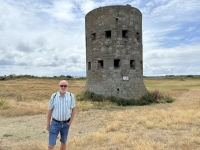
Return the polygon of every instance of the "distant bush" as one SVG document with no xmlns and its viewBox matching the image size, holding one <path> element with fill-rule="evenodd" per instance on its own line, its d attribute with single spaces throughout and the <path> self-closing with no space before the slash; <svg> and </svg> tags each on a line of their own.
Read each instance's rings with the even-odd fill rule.
<svg viewBox="0 0 200 150">
<path fill-rule="evenodd" d="M 0 100 L 0 108 L 7 109 L 10 107 L 9 103 L 8 102 L 4 100 Z"/>
<path fill-rule="evenodd" d="M 97 94 L 96 94 L 93 92 L 85 91 L 87 92 L 82 92 L 81 94 L 77 94 L 76 97 L 76 99 L 80 101 L 89 100 L 95 102 L 103 102 L 105 99 L 103 95 Z"/>
<path fill-rule="evenodd" d="M 154 103 L 170 103 L 174 101 L 175 100 L 168 95 L 165 95 L 160 92 L 157 90 L 154 91 L 149 91 L 144 95 L 141 98 L 137 99 L 128 99 L 118 98 L 114 96 L 104 97 L 103 95 L 97 94 L 96 94 L 93 92 L 86 91 L 76 95 L 76 99 L 79 101 L 85 101 L 100 102 L 109 101 L 118 105 L 119 106 L 128 106 L 139 105 L 137 106 L 148 105 Z"/>
<path fill-rule="evenodd" d="M 6 80 L 6 77 L 0 76 L 0 80 Z"/>
</svg>

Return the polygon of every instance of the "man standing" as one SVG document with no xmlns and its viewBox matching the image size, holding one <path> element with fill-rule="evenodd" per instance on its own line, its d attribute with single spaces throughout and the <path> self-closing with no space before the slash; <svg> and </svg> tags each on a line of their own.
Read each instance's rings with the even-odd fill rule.
<svg viewBox="0 0 200 150">
<path fill-rule="evenodd" d="M 60 91 L 56 93 L 52 94 L 49 105 L 47 115 L 47 123 L 46 130 L 49 131 L 49 141 L 48 150 L 54 150 L 54 146 L 56 145 L 56 140 L 58 136 L 59 132 L 60 134 L 60 140 L 61 144 L 60 146 L 60 150 L 66 150 L 66 145 L 69 128 L 74 118 L 75 113 L 76 109 L 75 108 L 75 104 L 74 95 L 71 93 L 67 92 L 68 83 L 66 80 L 62 80 L 61 82 L 60 80 L 59 87 Z"/>
</svg>

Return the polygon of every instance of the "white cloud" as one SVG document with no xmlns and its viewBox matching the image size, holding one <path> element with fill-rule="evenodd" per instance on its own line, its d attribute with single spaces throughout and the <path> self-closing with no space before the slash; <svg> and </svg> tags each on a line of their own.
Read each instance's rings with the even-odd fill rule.
<svg viewBox="0 0 200 150">
<path fill-rule="evenodd" d="M 55 1 L 53 2 L 53 6 L 52 8 L 47 10 L 48 13 L 56 19 L 62 21 L 74 21 L 76 19 L 76 15 L 74 11 L 72 10 L 76 7 L 74 5 L 71 1 L 57 0 L 59 1 Z"/>
<path fill-rule="evenodd" d="M 79 6 L 80 4 L 80 8 L 83 13 L 86 14 L 92 10 L 99 6 L 99 3 L 92 0 L 76 0 L 78 4 Z"/>
<path fill-rule="evenodd" d="M 190 27 L 186 30 L 187 32 L 194 31 L 196 27 Z"/>
<path fill-rule="evenodd" d="M 200 44 L 196 44 L 198 45 L 183 45 L 171 48 L 164 48 L 150 49 L 152 50 L 145 53 L 144 54 L 144 70 L 146 70 L 147 71 L 143 73 L 148 75 L 159 74 L 157 75 L 174 74 L 199 74 L 200 72 L 196 70 L 200 69 L 199 63 L 200 65 L 200 61 L 198 58 L 200 55 Z"/>
</svg>

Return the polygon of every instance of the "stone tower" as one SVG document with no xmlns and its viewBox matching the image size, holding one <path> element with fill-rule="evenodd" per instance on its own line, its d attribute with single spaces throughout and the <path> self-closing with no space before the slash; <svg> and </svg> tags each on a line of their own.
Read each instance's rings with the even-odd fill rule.
<svg viewBox="0 0 200 150">
<path fill-rule="evenodd" d="M 139 98 L 147 92 L 146 88 L 143 82 L 143 56 L 142 33 L 142 14 L 138 9 L 133 7 L 129 5 L 124 6 L 120 5 L 115 6 L 107 6 L 98 8 L 93 10 L 86 14 L 85 20 L 86 38 L 86 72 L 87 78 L 86 82 L 85 91 L 89 91 L 106 96 L 113 96 L 126 99 Z"/>
</svg>

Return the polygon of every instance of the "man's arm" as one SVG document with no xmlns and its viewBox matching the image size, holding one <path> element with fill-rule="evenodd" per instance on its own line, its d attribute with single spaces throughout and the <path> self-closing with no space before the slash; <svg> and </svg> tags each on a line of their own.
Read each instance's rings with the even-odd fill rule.
<svg viewBox="0 0 200 150">
<path fill-rule="evenodd" d="M 76 110 L 75 106 L 73 109 L 72 107 L 72 111 L 70 121 L 69 120 L 68 125 L 72 125 L 71 124 L 74 118 Z"/>
<path fill-rule="evenodd" d="M 48 109 L 47 115 L 47 119 L 46 130 L 49 131 L 51 118 L 52 116 L 52 109 Z"/>
</svg>

